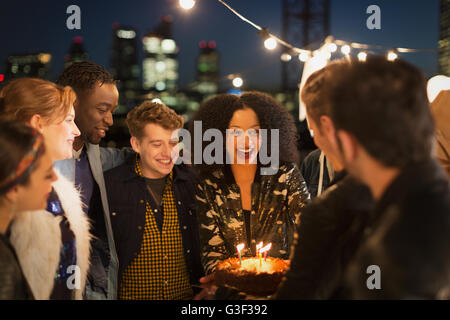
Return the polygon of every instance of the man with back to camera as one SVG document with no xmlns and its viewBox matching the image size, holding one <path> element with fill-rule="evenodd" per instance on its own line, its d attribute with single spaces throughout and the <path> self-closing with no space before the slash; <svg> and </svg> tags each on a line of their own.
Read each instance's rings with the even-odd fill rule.
<svg viewBox="0 0 450 320">
<path fill-rule="evenodd" d="M 366 233 L 357 254 L 345 271 L 345 279 L 350 297 L 365 299 L 450 299 L 450 206 L 449 185 L 444 172 L 432 155 L 434 127 L 427 98 L 425 78 L 417 68 L 402 60 L 390 61 L 381 56 L 373 56 L 363 62 L 354 60 L 338 67 L 325 91 L 332 120 L 335 126 L 340 158 L 346 170 L 369 187 L 377 204 L 370 217 Z"/>
<path fill-rule="evenodd" d="M 325 89 L 329 86 L 335 72 L 341 62 L 335 62 L 310 75 L 301 92 L 301 98 L 305 104 L 308 127 L 313 133 L 314 142 L 336 172 L 330 186 L 302 210 L 291 257 L 290 268 L 286 275 L 275 296 L 276 299 L 312 299 L 345 298 L 343 272 L 356 252 L 365 230 L 370 212 L 373 208 L 374 203 L 369 189 L 346 172 L 339 158 L 339 149 L 335 134 L 336 130 L 328 106 Z M 303 163 L 306 166 L 311 165 L 311 161 Z M 311 168 L 303 167 L 310 172 Z"/>
</svg>

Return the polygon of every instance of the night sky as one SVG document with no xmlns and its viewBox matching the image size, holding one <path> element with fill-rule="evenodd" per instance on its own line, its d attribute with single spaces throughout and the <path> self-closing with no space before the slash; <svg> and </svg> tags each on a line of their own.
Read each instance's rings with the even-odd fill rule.
<svg viewBox="0 0 450 320">
<path fill-rule="evenodd" d="M 198 54 L 198 42 L 202 40 L 215 40 L 221 56 L 221 75 L 242 72 L 246 87 L 263 88 L 280 88 L 280 49 L 270 52 L 263 48 L 262 41 L 255 29 L 235 16 L 216 0 L 199 0 L 193 9 L 187 12 L 177 7 L 177 1 L 157 0 L 135 0 L 123 1 L 111 0 L 79 1 L 73 0 L 45 1 L 2 1 L 0 8 L 0 28 L 1 38 L 0 61 L 0 72 L 4 72 L 7 56 L 11 54 L 41 51 L 49 52 L 53 55 L 51 80 L 56 78 L 63 68 L 63 57 L 67 52 L 74 36 L 82 36 L 90 60 L 108 67 L 112 35 L 112 24 L 115 22 L 136 27 L 140 38 L 157 24 L 163 15 L 171 15 L 174 21 L 174 38 L 180 49 L 179 56 L 180 88 L 185 86 L 195 78 L 195 60 Z M 437 48 L 439 35 L 439 0 L 388 0 L 384 1 L 348 0 L 331 0 L 331 34 L 338 39 L 392 47 Z M 273 0 L 226 0 L 232 7 L 257 24 L 269 28 L 269 31 L 281 37 L 281 1 Z M 420 67 L 428 77 L 438 72 L 437 53 L 413 53 L 400 56 Z M 366 25 L 366 8 L 373 3 L 381 7 L 381 30 L 367 30 Z M 81 30 L 67 30 L 66 25 L 66 9 L 71 3 L 81 7 Z M 301 67 L 299 62 L 293 62 L 293 66 Z M 300 43 L 292 43 L 299 48 Z"/>
</svg>

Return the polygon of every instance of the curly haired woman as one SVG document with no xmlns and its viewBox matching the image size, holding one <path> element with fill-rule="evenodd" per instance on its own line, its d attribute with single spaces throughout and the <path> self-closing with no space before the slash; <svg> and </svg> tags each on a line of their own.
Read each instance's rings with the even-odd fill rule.
<svg viewBox="0 0 450 320">
<path fill-rule="evenodd" d="M 216 266 L 220 261 L 235 256 L 236 246 L 242 242 L 246 246 L 241 255 L 255 256 L 256 246 L 261 240 L 264 244 L 273 243 L 269 255 L 285 259 L 289 258 L 290 247 L 293 241 L 296 219 L 300 216 L 300 211 L 311 197 L 297 165 L 298 157 L 296 128 L 292 117 L 275 99 L 261 92 L 247 92 L 240 96 L 225 94 L 219 95 L 203 103 L 194 117 L 192 121 L 201 121 L 203 134 L 207 129 L 218 129 L 227 140 L 223 145 L 224 164 L 204 164 L 196 165 L 200 179 L 196 185 L 197 204 L 203 265 L 208 276 L 200 281 L 206 283 L 213 279 L 213 273 Z M 262 146 L 272 151 L 271 156 L 278 156 L 279 168 L 271 174 L 263 174 L 265 166 L 261 160 Z M 278 131 L 278 144 L 275 136 L 271 137 L 273 129 Z M 267 136 L 261 133 L 267 131 Z"/>
</svg>

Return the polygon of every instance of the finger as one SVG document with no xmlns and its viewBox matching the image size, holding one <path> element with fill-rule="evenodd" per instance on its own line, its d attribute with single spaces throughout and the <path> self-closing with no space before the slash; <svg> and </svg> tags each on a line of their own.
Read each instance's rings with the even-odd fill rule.
<svg viewBox="0 0 450 320">
<path fill-rule="evenodd" d="M 197 294 L 194 298 L 194 300 L 201 300 L 205 298 L 208 294 L 208 290 L 207 289 L 203 289 L 202 291 Z"/>
<path fill-rule="evenodd" d="M 204 277 L 200 278 L 200 283 L 206 283 L 210 282 L 214 280 L 214 273 L 211 274 Z"/>
</svg>

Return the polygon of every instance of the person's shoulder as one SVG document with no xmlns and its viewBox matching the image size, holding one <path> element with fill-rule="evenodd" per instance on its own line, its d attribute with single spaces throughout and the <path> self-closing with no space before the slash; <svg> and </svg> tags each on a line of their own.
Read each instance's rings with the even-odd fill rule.
<svg viewBox="0 0 450 320">
<path fill-rule="evenodd" d="M 108 170 L 104 172 L 105 183 L 107 180 L 110 181 L 120 180 L 129 176 L 132 172 L 130 169 L 133 166 L 130 163 L 132 157 L 133 159 L 133 155 L 129 155 L 125 162 L 118 166 Z"/>
<path fill-rule="evenodd" d="M 306 163 L 310 163 L 317 162 L 319 159 L 321 152 L 321 150 L 319 149 L 317 149 L 312 151 L 304 158 L 303 162 Z"/>
</svg>

